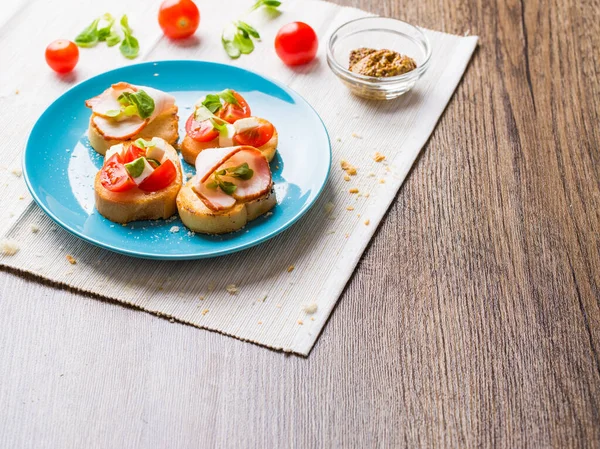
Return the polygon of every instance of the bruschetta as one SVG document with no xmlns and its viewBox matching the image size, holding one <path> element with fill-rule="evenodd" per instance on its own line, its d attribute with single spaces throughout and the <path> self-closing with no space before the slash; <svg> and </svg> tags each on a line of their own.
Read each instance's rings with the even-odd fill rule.
<svg viewBox="0 0 600 449">
<path fill-rule="evenodd" d="M 206 149 L 199 154 L 196 160 L 196 175 L 183 186 L 177 197 L 177 208 L 183 224 L 194 232 L 210 234 L 220 234 L 232 232 L 243 228 L 246 224 L 271 210 L 277 203 L 269 164 L 265 156 L 255 148 L 250 146 L 237 146 L 233 147 Z"/>
<path fill-rule="evenodd" d="M 160 137 L 171 145 L 175 145 L 178 139 L 178 111 L 174 97 L 164 92 L 150 87 L 134 85 L 124 82 L 114 84 L 99 95 L 86 101 L 86 106 L 92 110 L 88 131 L 88 135 L 91 145 L 98 153 L 105 155 L 108 148 L 120 143 L 135 140 L 139 138 L 150 139 L 154 137 Z"/>
<path fill-rule="evenodd" d="M 251 111 L 243 97 L 233 90 L 226 90 L 217 94 L 211 94 L 200 99 L 196 104 L 195 110 L 188 119 L 186 123 L 186 135 L 181 144 L 181 154 L 187 162 L 194 166 L 197 155 L 204 150 L 219 147 L 229 147 L 235 145 L 244 145 L 253 146 L 263 153 L 269 162 L 274 158 L 278 143 L 278 135 L 274 125 L 264 119 L 251 116 Z"/>
<path fill-rule="evenodd" d="M 108 149 L 103 166 L 96 176 L 94 185 L 96 207 L 99 213 L 111 221 L 121 224 L 139 220 L 162 219 L 169 218 L 177 212 L 176 198 L 182 186 L 182 172 L 177 151 L 162 138 L 154 137 L 150 141 L 140 138 L 133 142 L 128 142 L 115 145 Z"/>
</svg>

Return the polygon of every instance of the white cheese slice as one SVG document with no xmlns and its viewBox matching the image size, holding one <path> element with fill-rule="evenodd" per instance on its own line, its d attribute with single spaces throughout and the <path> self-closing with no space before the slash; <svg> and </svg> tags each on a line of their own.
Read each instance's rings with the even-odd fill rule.
<svg viewBox="0 0 600 449">
<path fill-rule="evenodd" d="M 244 118 L 236 121 L 234 124 L 235 129 L 239 133 L 243 132 L 249 129 L 256 128 L 260 126 L 260 122 L 254 117 L 247 117 L 249 118 Z"/>
<path fill-rule="evenodd" d="M 157 144 L 146 148 L 146 156 L 148 159 L 152 159 L 156 160 L 161 163 L 162 163 L 165 156 L 165 149 L 163 149 L 162 145 L 165 142 L 160 139 L 163 142 L 157 142 L 158 138 L 152 142 Z"/>
<path fill-rule="evenodd" d="M 118 144 L 110 147 L 106 152 L 105 156 L 105 160 L 107 160 L 115 154 L 122 154 L 123 150 L 123 144 Z"/>
<path fill-rule="evenodd" d="M 143 181 L 151 175 L 154 170 L 152 166 L 148 163 L 147 159 L 142 157 L 132 162 L 132 164 L 141 159 L 142 159 L 144 164 L 144 168 L 140 175 L 136 177 L 132 177 L 133 181 L 137 184 L 135 185 L 140 185 Z"/>
<path fill-rule="evenodd" d="M 222 147 L 229 147 L 234 145 L 233 141 L 233 137 L 236 133 L 236 129 L 234 125 L 228 124 L 226 126 L 226 130 L 222 132 L 219 133 L 219 146 Z"/>
</svg>

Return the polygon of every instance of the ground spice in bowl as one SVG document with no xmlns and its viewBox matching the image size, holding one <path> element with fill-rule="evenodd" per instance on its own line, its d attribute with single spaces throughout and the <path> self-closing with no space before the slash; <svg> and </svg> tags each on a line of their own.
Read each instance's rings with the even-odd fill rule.
<svg viewBox="0 0 600 449">
<path fill-rule="evenodd" d="M 401 75 L 409 72 L 417 68 L 415 60 L 410 57 L 391 50 L 383 49 L 379 50 L 368 48 L 359 48 L 351 51 L 349 61 L 349 71 L 366 76 L 377 77 L 391 77 Z"/>
</svg>

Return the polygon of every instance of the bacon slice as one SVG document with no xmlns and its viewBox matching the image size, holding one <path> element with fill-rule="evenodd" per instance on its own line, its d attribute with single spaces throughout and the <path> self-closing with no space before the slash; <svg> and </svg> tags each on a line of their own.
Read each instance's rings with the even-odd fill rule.
<svg viewBox="0 0 600 449">
<path fill-rule="evenodd" d="M 236 167 L 248 162 L 249 168 L 253 170 L 253 176 L 249 180 L 227 177 L 224 178 L 237 186 L 236 190 L 233 194 L 233 197 L 241 201 L 250 201 L 260 197 L 269 192 L 272 185 L 272 179 L 269 165 L 265 157 L 260 151 L 250 147 L 242 147 L 242 149 L 233 155 L 220 167 L 216 170 L 221 170 L 225 168 Z"/>
<path fill-rule="evenodd" d="M 138 117 L 134 116 L 122 121 L 117 121 L 113 119 L 107 118 L 94 114 L 92 117 L 92 123 L 103 137 L 108 140 L 112 139 L 123 140 L 131 138 L 140 132 L 146 125 L 149 122 Z"/>
<path fill-rule="evenodd" d="M 237 147 L 207 149 L 201 152 L 196 159 L 196 174 L 194 190 L 207 207 L 215 211 L 221 211 L 233 207 L 237 201 L 251 201 L 268 193 L 272 186 L 272 179 L 269 165 L 266 159 L 259 150 L 248 146 L 239 146 Z M 251 179 L 245 180 L 225 175 L 221 176 L 222 180 L 231 182 L 237 186 L 236 190 L 231 196 L 226 194 L 220 189 L 209 189 L 206 185 L 215 171 L 238 166 L 247 163 L 254 173 Z"/>
</svg>

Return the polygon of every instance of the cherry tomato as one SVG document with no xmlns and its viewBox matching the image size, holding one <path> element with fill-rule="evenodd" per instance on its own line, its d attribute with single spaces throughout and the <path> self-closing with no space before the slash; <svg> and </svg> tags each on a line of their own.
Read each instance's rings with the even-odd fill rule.
<svg viewBox="0 0 600 449">
<path fill-rule="evenodd" d="M 144 157 L 146 153 L 144 149 L 140 148 L 135 145 L 130 145 L 125 153 L 125 154 L 122 159 L 123 164 L 124 163 L 129 163 L 139 158 L 140 157 Z"/>
<path fill-rule="evenodd" d="M 273 137 L 274 131 L 274 126 L 266 120 L 262 119 L 257 119 L 259 123 L 259 126 L 248 129 L 240 133 L 236 133 L 233 138 L 234 143 L 238 145 L 246 145 L 258 148 L 266 144 Z"/>
<path fill-rule="evenodd" d="M 200 142 L 209 142 L 215 139 L 219 136 L 218 132 L 214 127 L 211 120 L 197 121 L 193 112 L 186 123 L 186 129 L 187 135 L 191 137 L 194 140 Z"/>
<path fill-rule="evenodd" d="M 66 73 L 72 71 L 76 65 L 79 59 L 79 51 L 77 45 L 69 40 L 59 39 L 49 44 L 45 51 L 45 58 L 48 65 L 55 71 L 59 73 Z"/>
<path fill-rule="evenodd" d="M 289 66 L 301 65 L 310 62 L 315 58 L 318 48 L 318 39 L 314 30 L 308 24 L 301 22 L 293 22 L 282 27 L 277 34 L 275 41 L 275 48 L 278 55 L 283 62 Z"/>
<path fill-rule="evenodd" d="M 157 168 L 153 171 L 151 175 L 146 178 L 139 186 L 140 189 L 147 192 L 155 192 L 163 189 L 169 186 L 177 177 L 177 170 L 174 164 L 171 160 L 167 159 Z"/>
<path fill-rule="evenodd" d="M 251 116 L 251 111 L 249 106 L 243 97 L 239 93 L 232 91 L 234 96 L 239 104 L 236 105 L 226 102 L 222 108 L 218 111 L 216 115 L 222 119 L 232 124 L 237 120 Z"/>
<path fill-rule="evenodd" d="M 199 25 L 200 19 L 200 13 L 198 8 L 192 0 L 164 0 L 160 7 L 158 16 L 159 24 L 166 36 L 172 39 L 179 39 L 186 38 L 194 34 Z"/>
<path fill-rule="evenodd" d="M 105 163 L 101 171 L 100 179 L 102 186 L 108 190 L 115 192 L 121 192 L 129 190 L 137 185 L 135 183 L 131 178 L 124 165 L 119 154 L 115 154 L 107 161 Z"/>
</svg>

